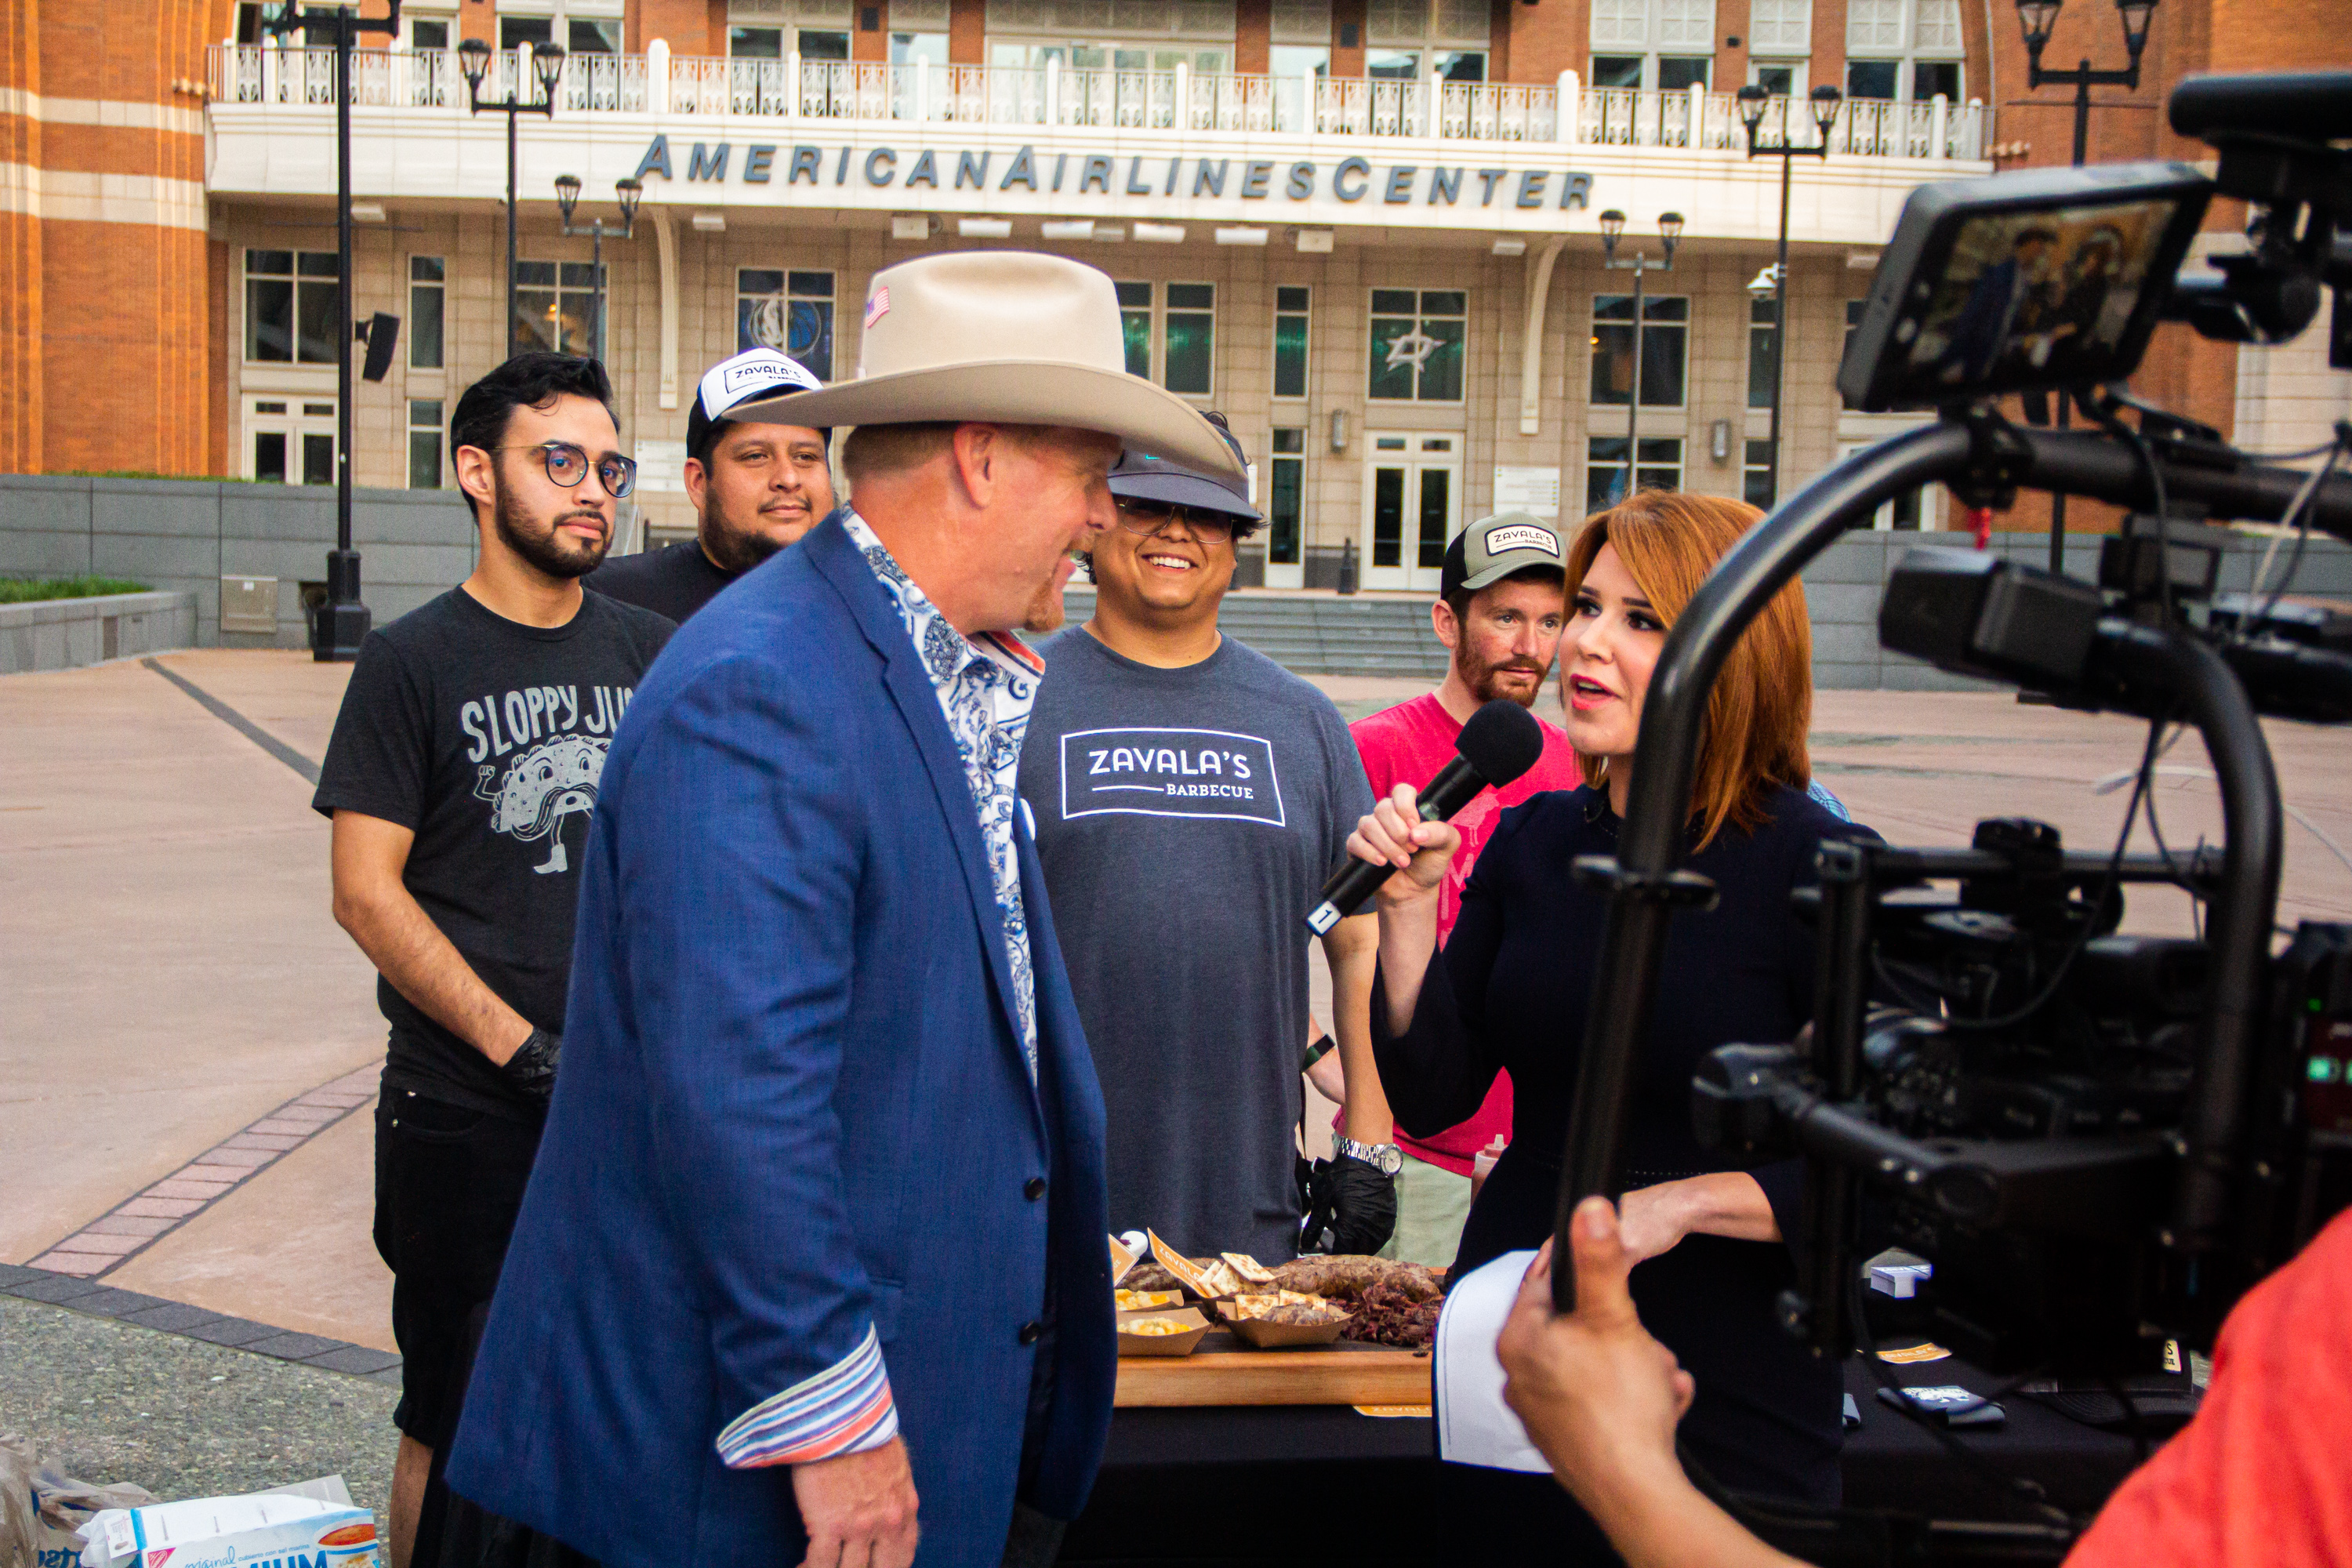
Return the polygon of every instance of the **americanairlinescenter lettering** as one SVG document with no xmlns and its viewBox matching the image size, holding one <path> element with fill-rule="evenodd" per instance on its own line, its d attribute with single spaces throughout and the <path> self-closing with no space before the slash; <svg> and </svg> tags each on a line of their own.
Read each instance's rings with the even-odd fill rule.
<svg viewBox="0 0 2352 1568">
<path fill-rule="evenodd" d="M 1007 159 L 992 151 L 839 147 L 749 143 L 738 163 L 730 142 L 697 142 L 683 158 L 686 182 L 725 184 L 732 168 L 737 184 L 916 189 L 1223 199 L 1230 191 L 1240 199 L 1309 201 L 1325 193 L 1345 204 L 1373 198 L 1385 205 L 1462 205 L 1529 209 L 1588 207 L 1593 175 L 1583 172 L 1392 163 L 1379 171 L 1365 158 L 1351 156 L 1325 165 L 1309 160 L 1217 159 L 1054 152 L 1040 157 L 1033 146 L 1022 146 Z M 656 134 L 635 170 L 635 177 L 677 180 L 667 134 Z"/>
</svg>

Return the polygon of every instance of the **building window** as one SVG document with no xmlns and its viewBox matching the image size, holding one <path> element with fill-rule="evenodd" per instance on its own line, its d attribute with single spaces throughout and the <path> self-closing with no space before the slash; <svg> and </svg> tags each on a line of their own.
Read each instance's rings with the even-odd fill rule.
<svg viewBox="0 0 2352 1568">
<path fill-rule="evenodd" d="M 444 332 L 446 285 L 446 270 L 444 258 L 413 256 L 410 260 L 409 320 L 407 326 L 408 363 L 411 369 L 441 369 L 444 365 Z"/>
<path fill-rule="evenodd" d="M 1715 0 L 1593 0 L 1590 15 L 1591 79 L 1593 87 L 1678 90 L 1709 84 L 1714 54 Z"/>
<path fill-rule="evenodd" d="M 1302 562 L 1304 471 L 1307 430 L 1297 427 L 1276 427 L 1272 433 L 1267 512 L 1269 522 L 1267 557 L 1268 564 L 1295 565 Z"/>
<path fill-rule="evenodd" d="M 248 400 L 247 414 L 247 449 L 249 456 L 249 477 L 257 481 L 326 486 L 335 484 L 336 409 L 335 402 L 278 397 Z"/>
<path fill-rule="evenodd" d="M 1649 296 L 1644 301 L 1642 342 L 1641 401 L 1643 406 L 1681 406 L 1685 401 L 1688 301 L 1685 296 Z M 1631 402 L 1634 345 L 1633 299 L 1632 295 L 1598 295 L 1594 297 L 1591 400 L 1595 405 L 1624 405 Z"/>
<path fill-rule="evenodd" d="M 848 31 L 843 30 L 801 28 L 796 33 L 796 47 L 804 61 L 845 62 L 850 58 L 850 42 Z"/>
<path fill-rule="evenodd" d="M 1378 400 L 1430 402 L 1462 401 L 1466 331 L 1466 292 L 1456 290 L 1373 289 L 1370 295 L 1370 330 L 1368 396 Z"/>
<path fill-rule="evenodd" d="M 783 57 L 782 29 L 775 26 L 730 26 L 727 47 L 730 58 L 748 59 L 780 59 Z"/>
<path fill-rule="evenodd" d="M 1148 380 L 1151 379 L 1152 364 L 1151 345 L 1154 286 L 1148 282 L 1119 282 L 1115 285 L 1118 300 L 1120 305 L 1127 372 Z"/>
<path fill-rule="evenodd" d="M 892 65 L 909 65 L 920 60 L 940 68 L 948 64 L 948 35 L 941 33 L 893 32 L 890 36 L 889 58 Z"/>
<path fill-rule="evenodd" d="M 1600 510 L 1625 499 L 1627 437 L 1588 437 L 1587 511 Z M 1640 437 L 1638 484 L 1641 489 L 1677 489 L 1682 482 L 1682 438 Z"/>
<path fill-rule="evenodd" d="M 409 399 L 408 404 L 408 486 L 412 489 L 443 489 L 444 402 L 439 399 Z"/>
<path fill-rule="evenodd" d="M 1163 358 L 1164 384 L 1169 390 L 1186 395 L 1208 397 L 1212 390 L 1213 371 L 1214 285 L 1194 283 L 1171 283 L 1167 288 Z"/>
<path fill-rule="evenodd" d="M 622 38 L 622 24 L 619 18 L 575 17 L 567 18 L 567 41 L 569 51 L 573 54 L 619 54 Z"/>
<path fill-rule="evenodd" d="M 1851 0 L 1847 14 L 1847 96 L 1859 99 L 1927 101 L 1940 93 L 1952 102 L 1961 102 L 1964 56 L 1958 0 Z"/>
<path fill-rule="evenodd" d="M 551 16 L 508 16 L 499 17 L 500 51 L 509 51 L 525 45 L 536 48 L 550 43 L 554 37 L 555 18 Z"/>
<path fill-rule="evenodd" d="M 1778 389 L 1779 363 L 1775 326 L 1776 301 L 1770 298 L 1751 299 L 1748 344 L 1747 407 L 1764 410 L 1773 405 Z"/>
<path fill-rule="evenodd" d="M 834 272 L 740 268 L 738 271 L 738 352 L 765 346 L 784 353 L 823 382 L 833 381 L 835 278 Z"/>
<path fill-rule="evenodd" d="M 1276 289 L 1275 329 L 1273 395 L 1278 398 L 1302 398 L 1307 395 L 1310 289 L 1305 287 L 1281 287 Z"/>
<path fill-rule="evenodd" d="M 1159 382 L 1170 390 L 1189 396 L 1209 396 L 1213 384 L 1214 285 L 1195 283 L 1170 283 L 1160 295 L 1158 286 L 1149 282 L 1118 282 L 1115 285 L 1121 310 L 1127 366 L 1130 374 Z"/>
<path fill-rule="evenodd" d="M 1743 482 L 1742 498 L 1749 504 L 1769 511 L 1775 500 L 1771 460 L 1771 442 L 1767 438 L 1751 438 L 1744 441 Z"/>
<path fill-rule="evenodd" d="M 1181 63 L 1198 75 L 1221 75 L 1230 68 L 1231 51 L 1226 48 L 1200 48 L 1105 39 L 1070 41 L 1002 39 L 992 37 L 989 41 L 989 64 L 999 67 L 1041 71 L 1049 59 L 1058 61 L 1062 71 L 1114 72 L 1171 71 Z M 1107 103 L 1131 90 L 1123 84 L 1103 81 L 1091 89 L 1106 95 Z"/>
<path fill-rule="evenodd" d="M 601 345 L 591 342 L 591 324 L 594 315 L 595 269 L 590 262 L 517 261 L 516 318 L 512 325 L 510 353 L 544 351 L 601 358 Z"/>
<path fill-rule="evenodd" d="M 246 251 L 247 292 L 246 359 L 254 363 L 337 363 L 341 337 L 337 323 L 341 314 L 336 253 L 249 249 Z"/>
</svg>

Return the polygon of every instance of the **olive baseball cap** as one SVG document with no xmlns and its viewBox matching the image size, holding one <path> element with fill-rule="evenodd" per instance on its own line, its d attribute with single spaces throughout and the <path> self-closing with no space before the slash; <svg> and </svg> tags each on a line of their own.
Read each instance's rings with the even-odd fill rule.
<svg viewBox="0 0 2352 1568">
<path fill-rule="evenodd" d="M 1441 574 L 1441 597 L 1460 590 L 1475 592 L 1528 567 L 1545 567 L 1560 573 L 1564 582 L 1566 570 L 1565 541 L 1555 521 L 1513 511 L 1482 519 L 1466 527 L 1448 546 Z"/>
</svg>

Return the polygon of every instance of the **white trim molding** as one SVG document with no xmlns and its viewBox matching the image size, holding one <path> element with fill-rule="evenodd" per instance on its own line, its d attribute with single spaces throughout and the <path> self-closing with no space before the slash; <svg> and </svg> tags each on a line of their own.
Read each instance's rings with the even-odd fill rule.
<svg viewBox="0 0 2352 1568">
<path fill-rule="evenodd" d="M 206 230 L 207 221 L 205 190 L 200 182 L 140 174 L 105 174 L 41 169 L 19 163 L 0 163 L 0 212 L 18 212 L 38 218 Z"/>
<path fill-rule="evenodd" d="M 180 134 L 199 135 L 205 128 L 202 109 L 127 100 L 46 97 L 22 89 L 0 87 L 0 113 L 16 114 L 47 123 L 91 125 L 162 131 Z"/>
</svg>

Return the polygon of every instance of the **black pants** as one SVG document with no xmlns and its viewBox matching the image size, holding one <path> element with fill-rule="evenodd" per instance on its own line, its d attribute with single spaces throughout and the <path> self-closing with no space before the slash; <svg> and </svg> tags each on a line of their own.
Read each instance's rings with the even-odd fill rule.
<svg viewBox="0 0 2352 1568">
<path fill-rule="evenodd" d="M 403 1394 L 393 1418 L 402 1433 L 439 1452 L 455 1434 L 470 1357 L 469 1318 L 493 1296 L 539 1142 L 540 1125 L 452 1105 L 409 1091 L 386 1088 L 377 1109 L 375 1246 L 394 1277 L 393 1317 L 394 1335 L 404 1359 Z"/>
</svg>

